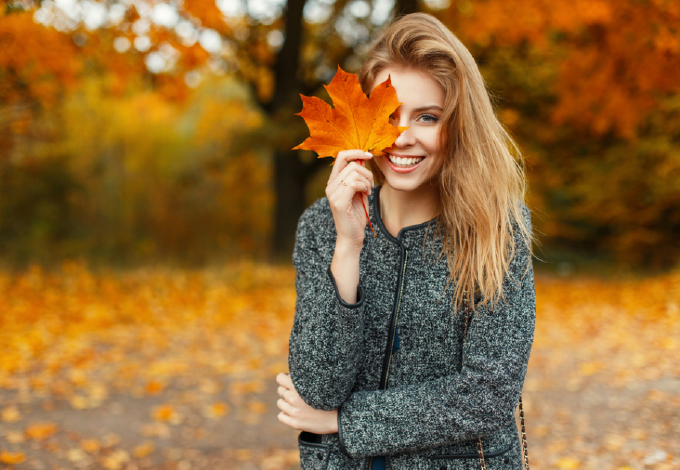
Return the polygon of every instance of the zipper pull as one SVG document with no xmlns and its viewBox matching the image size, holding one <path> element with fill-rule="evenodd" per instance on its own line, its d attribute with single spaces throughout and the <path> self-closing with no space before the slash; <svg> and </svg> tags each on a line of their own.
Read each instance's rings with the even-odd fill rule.
<svg viewBox="0 0 680 470">
<path fill-rule="evenodd" d="M 392 350 L 393 354 L 396 350 L 400 349 L 400 344 L 398 332 L 398 327 L 395 327 L 395 333 Z"/>
</svg>

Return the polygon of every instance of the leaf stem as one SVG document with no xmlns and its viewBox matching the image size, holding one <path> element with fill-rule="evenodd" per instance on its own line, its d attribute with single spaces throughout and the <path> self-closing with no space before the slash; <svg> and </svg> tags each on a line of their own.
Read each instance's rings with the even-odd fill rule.
<svg viewBox="0 0 680 470">
<path fill-rule="evenodd" d="M 367 220 L 373 234 L 373 238 L 377 238 L 377 235 L 374 229 L 370 220 L 369 214 L 363 199 L 363 196 L 361 200 L 362 201 L 362 205 L 364 209 Z M 359 160 L 358 159 L 360 166 L 365 166 L 365 161 L 363 160 Z M 353 160 L 353 161 L 357 161 L 357 160 Z"/>
<path fill-rule="evenodd" d="M 374 230 L 371 222 L 369 216 L 366 206 L 365 206 L 363 198 L 362 199 L 362 205 L 365 211 L 366 216 L 374 238 L 378 237 Z"/>
</svg>

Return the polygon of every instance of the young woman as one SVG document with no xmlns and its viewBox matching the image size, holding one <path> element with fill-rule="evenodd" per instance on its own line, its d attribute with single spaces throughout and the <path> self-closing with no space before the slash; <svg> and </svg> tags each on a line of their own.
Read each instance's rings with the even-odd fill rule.
<svg viewBox="0 0 680 470">
<path fill-rule="evenodd" d="M 366 93 L 389 76 L 402 104 L 391 117 L 393 125 L 408 126 L 384 155 L 373 157 L 357 149 L 339 153 L 323 198 L 311 206 L 300 218 L 293 257 L 296 270 L 297 305 L 290 339 L 289 374 L 278 374 L 280 421 L 301 431 L 299 442 L 302 469 L 521 469 L 523 456 L 514 418 L 534 337 L 535 297 L 531 259 L 531 225 L 529 212 L 524 204 L 525 182 L 518 150 L 496 117 L 475 61 L 459 40 L 433 16 L 413 13 L 393 23 L 373 46 L 358 76 Z M 362 206 L 363 198 L 378 236 L 372 237 Z M 369 161 L 372 172 L 361 164 Z"/>
</svg>

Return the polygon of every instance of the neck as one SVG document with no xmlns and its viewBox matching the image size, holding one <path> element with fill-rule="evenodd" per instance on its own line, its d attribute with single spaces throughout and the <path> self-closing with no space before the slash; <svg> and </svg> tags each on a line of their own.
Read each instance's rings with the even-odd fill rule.
<svg viewBox="0 0 680 470">
<path fill-rule="evenodd" d="M 381 212 L 381 218 L 384 225 L 395 238 L 402 228 L 427 222 L 439 214 L 439 191 L 437 185 L 424 184 L 418 189 L 411 191 L 402 191 L 393 189 L 386 182 L 381 188 L 379 194 L 379 205 Z"/>
</svg>

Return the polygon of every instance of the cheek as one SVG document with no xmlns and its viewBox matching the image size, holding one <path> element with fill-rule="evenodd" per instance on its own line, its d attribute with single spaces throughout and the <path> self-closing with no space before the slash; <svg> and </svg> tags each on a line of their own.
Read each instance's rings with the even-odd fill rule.
<svg viewBox="0 0 680 470">
<path fill-rule="evenodd" d="M 423 136 L 422 142 L 426 149 L 430 155 L 440 155 L 440 133 L 438 128 L 434 128 L 430 130 L 429 129 L 427 134 Z"/>
<path fill-rule="evenodd" d="M 373 158 L 372 163 L 373 165 L 384 174 L 388 169 L 387 158 L 386 156 L 379 156 Z"/>
<path fill-rule="evenodd" d="M 437 155 L 431 158 L 431 162 L 429 174 L 429 178 L 434 177 L 440 173 L 444 163 L 444 158 L 441 154 L 437 154 Z"/>
</svg>

